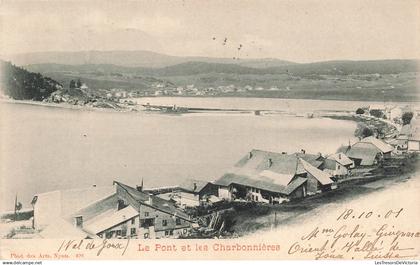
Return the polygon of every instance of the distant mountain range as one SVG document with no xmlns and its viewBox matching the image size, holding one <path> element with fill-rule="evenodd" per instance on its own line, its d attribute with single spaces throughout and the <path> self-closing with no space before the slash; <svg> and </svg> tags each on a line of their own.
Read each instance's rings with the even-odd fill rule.
<svg viewBox="0 0 420 265">
<path fill-rule="evenodd" d="M 160 68 L 130 67 L 111 64 L 86 64 L 76 65 L 49 63 L 27 65 L 24 67 L 29 70 L 42 73 L 63 72 L 113 74 L 111 73 L 133 74 L 145 76 L 155 76 L 159 77 L 170 76 L 183 76 L 205 74 L 236 74 L 240 75 L 247 74 L 255 75 L 274 74 L 284 74 L 300 76 L 317 75 L 348 75 L 355 74 L 359 75 L 368 74 L 394 74 L 410 72 L 418 72 L 419 60 L 378 60 L 376 61 L 331 61 L 303 64 L 293 64 L 274 67 L 260 68 L 253 68 L 235 64 L 219 63 L 197 62 L 187 62 Z"/>
<path fill-rule="evenodd" d="M 44 52 L 17 54 L 9 56 L 3 59 L 9 60 L 18 65 L 42 64 L 49 63 L 71 65 L 94 64 L 109 64 L 128 67 L 160 68 L 190 62 L 200 62 L 222 64 L 233 64 L 246 67 L 259 68 L 275 67 L 279 66 L 296 64 L 292 62 L 276 59 L 267 58 L 263 59 L 212 58 L 206 57 L 183 57 L 166 55 L 148 51 L 80 51 L 76 52 Z"/>
</svg>

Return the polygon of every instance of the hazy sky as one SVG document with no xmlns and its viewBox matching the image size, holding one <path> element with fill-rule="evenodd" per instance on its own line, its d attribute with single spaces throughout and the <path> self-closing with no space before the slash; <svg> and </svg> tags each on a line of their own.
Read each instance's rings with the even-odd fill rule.
<svg viewBox="0 0 420 265">
<path fill-rule="evenodd" d="M 400 0 L 370 0 L 284 1 L 209 0 L 159 1 L 42 1 L 3 1 L 0 8 L 0 54 L 39 51 L 118 50 L 146 50 L 182 56 L 238 57 L 242 58 L 261 57 L 271 57 L 301 62 L 341 59 L 378 59 L 401 58 L 420 58 L 420 1 Z M 222 43 L 227 38 L 226 45 Z M 238 50 L 240 43 L 243 47 Z"/>
</svg>

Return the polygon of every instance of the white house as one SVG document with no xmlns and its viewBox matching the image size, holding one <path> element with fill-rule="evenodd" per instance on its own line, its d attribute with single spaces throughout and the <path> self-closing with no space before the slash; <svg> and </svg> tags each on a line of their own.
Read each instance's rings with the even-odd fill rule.
<svg viewBox="0 0 420 265">
<path fill-rule="evenodd" d="M 326 169 L 323 171 L 328 171 L 331 175 L 336 176 L 344 176 L 348 175 L 351 169 L 355 167 L 353 160 L 352 160 L 347 156 L 343 153 L 342 152 L 334 154 L 333 154 L 327 157 L 327 159 L 324 163 L 326 164 Z M 336 162 L 332 165 L 328 165 L 329 161 L 333 161 Z"/>
</svg>

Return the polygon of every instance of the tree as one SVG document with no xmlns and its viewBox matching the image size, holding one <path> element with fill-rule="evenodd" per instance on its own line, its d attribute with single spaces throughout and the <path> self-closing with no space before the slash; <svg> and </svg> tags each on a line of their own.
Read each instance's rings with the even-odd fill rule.
<svg viewBox="0 0 420 265">
<path fill-rule="evenodd" d="M 27 99 L 32 100 L 36 100 L 40 101 L 47 97 L 53 92 L 57 90 L 57 88 L 60 84 L 52 79 L 45 77 L 38 73 L 30 72 L 22 68 L 16 66 L 8 62 L 0 60 L 0 90 L 3 90 L 4 94 L 14 99 L 19 100 Z"/>
<path fill-rule="evenodd" d="M 402 117 L 403 125 L 410 124 L 411 121 L 414 115 L 413 116 L 413 112 L 406 112 L 404 113 L 403 113 Z"/>
<path fill-rule="evenodd" d="M 366 124 L 362 123 L 358 123 L 357 127 L 354 134 L 355 134 L 356 137 L 361 138 L 365 138 L 373 135 L 374 133 L 374 131 L 369 127 Z"/>
<path fill-rule="evenodd" d="M 364 127 L 366 128 L 363 128 L 361 136 L 363 138 L 365 138 L 373 135 L 373 130 L 368 127 Z"/>
<path fill-rule="evenodd" d="M 76 88 L 80 88 L 82 85 L 82 84 L 80 79 L 79 78 L 76 82 Z"/>
<path fill-rule="evenodd" d="M 381 110 L 373 109 L 369 111 L 370 115 L 378 118 L 382 118 L 384 115 L 384 114 Z"/>
<path fill-rule="evenodd" d="M 356 111 L 356 114 L 364 114 L 365 112 L 362 108 L 358 108 Z"/>
<path fill-rule="evenodd" d="M 76 84 L 74 80 L 71 80 L 69 86 L 69 88 L 76 88 Z"/>
</svg>

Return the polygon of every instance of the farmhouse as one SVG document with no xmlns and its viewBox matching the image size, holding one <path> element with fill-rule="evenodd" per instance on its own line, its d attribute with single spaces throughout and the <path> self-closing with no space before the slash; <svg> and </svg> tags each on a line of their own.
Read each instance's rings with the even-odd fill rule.
<svg viewBox="0 0 420 265">
<path fill-rule="evenodd" d="M 258 202 L 273 203 L 279 203 L 285 200 L 300 198 L 331 189 L 333 182 L 329 174 L 319 169 L 315 166 L 301 158 L 296 154 L 277 153 L 259 150 L 251 150 L 245 157 L 238 161 L 232 170 L 221 177 L 215 183 L 218 187 L 218 197 L 229 200 L 238 199 L 244 199 Z M 320 164 L 317 161 L 316 165 Z"/>
<path fill-rule="evenodd" d="M 379 163 L 382 159 L 386 159 L 391 157 L 391 153 L 394 149 L 392 146 L 379 139 L 370 136 L 370 137 L 365 138 L 358 142 L 354 144 L 346 150 L 345 154 L 352 160 L 354 161 L 355 166 L 371 166 Z"/>
<path fill-rule="evenodd" d="M 199 180 L 193 179 L 187 179 L 171 192 L 170 197 L 173 200 L 181 207 L 196 207 L 200 205 L 200 203 L 206 201 L 207 198 L 212 195 L 217 195 L 217 186 L 210 182 L 206 181 Z"/>
<path fill-rule="evenodd" d="M 49 227 L 56 227 L 58 223 L 63 223 L 63 220 L 81 232 L 86 233 L 86 237 L 119 238 L 125 238 L 129 237 L 140 238 L 154 238 L 177 237 L 184 234 L 187 234 L 190 230 L 192 223 L 188 215 L 175 207 L 174 203 L 146 193 L 134 188 L 118 182 L 114 181 L 113 186 L 104 188 L 107 192 L 95 192 L 95 189 L 102 190 L 102 188 L 97 188 L 88 189 L 85 194 L 96 198 L 87 202 L 81 202 L 71 207 L 67 207 L 70 201 L 66 197 L 74 198 L 79 196 L 81 192 L 74 192 L 73 190 L 52 192 L 55 194 L 60 194 L 59 199 L 52 204 L 50 200 L 46 201 L 47 196 L 43 194 L 35 196 L 33 201 L 35 225 L 44 220 L 43 224 Z M 62 211 L 57 214 L 48 206 L 55 205 L 55 210 L 66 209 L 66 211 Z M 97 196 L 91 196 L 92 190 Z M 49 196 L 49 200 L 56 198 Z M 62 194 L 68 195 L 63 198 Z M 42 202 L 38 198 L 43 198 Z M 50 217 L 56 217 L 51 220 Z"/>
<path fill-rule="evenodd" d="M 338 177 L 342 177 L 348 175 L 351 169 L 355 167 L 354 162 L 347 156 L 344 153 L 340 152 L 339 153 L 333 154 L 327 157 L 327 158 L 324 163 L 325 167 L 324 171 L 326 171 L 332 175 L 333 176 Z"/>
</svg>

